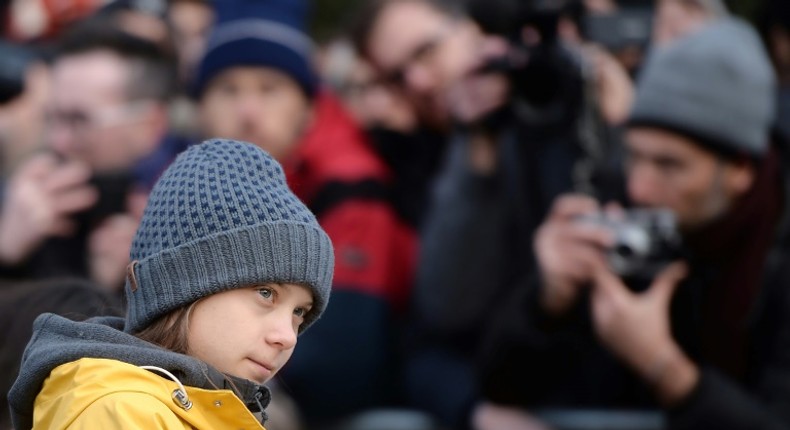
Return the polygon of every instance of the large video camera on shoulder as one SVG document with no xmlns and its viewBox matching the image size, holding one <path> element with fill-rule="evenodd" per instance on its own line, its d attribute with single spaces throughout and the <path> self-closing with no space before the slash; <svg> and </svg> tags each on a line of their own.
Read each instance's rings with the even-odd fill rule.
<svg viewBox="0 0 790 430">
<path fill-rule="evenodd" d="M 560 27 L 563 22 L 575 23 L 580 29 L 586 15 L 582 0 L 471 0 L 468 4 L 470 14 L 486 33 L 503 36 L 509 40 L 509 54 L 503 58 L 495 59 L 484 67 L 509 76 L 512 89 L 508 107 L 527 143 L 563 141 L 575 146 L 579 155 L 571 173 L 575 191 L 605 199 L 621 198 L 622 192 L 616 184 L 621 171 L 613 161 L 619 152 L 619 138 L 616 131 L 605 122 L 601 113 L 598 98 L 598 90 L 592 68 L 578 47 L 565 43 L 560 34 Z"/>
<path fill-rule="evenodd" d="M 485 70 L 502 72 L 508 75 L 513 90 L 511 98 L 520 119 L 531 124 L 564 126 L 576 118 L 583 103 L 585 81 L 581 61 L 575 53 L 569 50 L 560 42 L 558 31 L 560 19 L 569 14 L 579 14 L 580 3 L 575 0 L 472 0 L 468 4 L 470 14 L 481 26 L 486 33 L 499 35 L 508 39 L 511 47 L 509 55 L 492 60 L 485 66 Z"/>
</svg>

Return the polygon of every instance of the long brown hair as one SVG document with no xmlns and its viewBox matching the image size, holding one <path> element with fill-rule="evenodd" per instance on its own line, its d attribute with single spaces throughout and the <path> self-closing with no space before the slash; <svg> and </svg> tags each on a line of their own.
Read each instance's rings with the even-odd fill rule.
<svg viewBox="0 0 790 430">
<path fill-rule="evenodd" d="M 195 307 L 201 300 L 198 300 L 186 306 L 177 309 L 157 319 L 152 323 L 141 331 L 134 334 L 138 338 L 155 344 L 172 351 L 183 354 L 188 354 L 189 349 L 188 340 L 189 319 Z"/>
<path fill-rule="evenodd" d="M 151 343 L 158 345 L 171 351 L 183 354 L 189 354 L 188 335 L 190 317 L 195 307 L 202 299 L 202 298 L 188 305 L 178 308 L 163 316 L 157 319 L 140 332 L 134 334 L 134 336 Z M 229 383 L 231 389 L 237 397 L 243 398 L 241 392 L 236 385 L 231 377 L 225 378 Z M 209 378 L 208 379 L 209 383 L 217 389 L 222 389 Z M 225 374 L 226 377 L 230 375 Z"/>
</svg>

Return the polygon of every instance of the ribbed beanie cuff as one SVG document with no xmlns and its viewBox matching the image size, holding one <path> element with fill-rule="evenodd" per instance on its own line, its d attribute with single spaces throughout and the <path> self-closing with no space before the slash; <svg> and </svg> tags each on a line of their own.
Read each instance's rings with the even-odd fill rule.
<svg viewBox="0 0 790 430">
<path fill-rule="evenodd" d="M 308 208 L 289 189 L 281 166 L 265 151 L 249 143 L 220 139 L 214 139 L 192 147 L 181 154 L 166 170 L 153 188 L 131 248 L 129 269 L 125 289 L 127 300 L 126 332 L 137 333 L 160 317 L 209 295 L 233 289 L 257 287 L 273 283 L 301 284 L 311 290 L 314 304 L 300 328 L 303 332 L 323 313 L 329 299 L 334 266 L 334 254 L 331 241 Z"/>
<path fill-rule="evenodd" d="M 126 284 L 128 308 L 126 332 L 134 333 L 143 329 L 158 317 L 203 297 L 227 290 L 263 285 L 270 283 L 293 283 L 305 285 L 314 292 L 313 306 L 302 325 L 302 331 L 311 325 L 327 306 L 328 294 L 322 294 L 323 286 L 331 284 L 333 269 L 333 252 L 330 240 L 322 230 L 308 224 L 295 222 L 280 222 L 275 224 L 264 224 L 224 232 L 170 249 L 133 263 L 134 277 L 128 277 Z"/>
</svg>

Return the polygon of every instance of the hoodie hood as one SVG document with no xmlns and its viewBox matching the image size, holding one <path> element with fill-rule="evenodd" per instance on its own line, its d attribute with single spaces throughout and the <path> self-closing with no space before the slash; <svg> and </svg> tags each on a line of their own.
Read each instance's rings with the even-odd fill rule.
<svg viewBox="0 0 790 430">
<path fill-rule="evenodd" d="M 271 397 L 268 389 L 249 380 L 231 377 L 223 374 L 200 360 L 162 348 L 123 332 L 124 319 L 116 317 L 98 317 L 79 323 L 53 314 L 43 314 L 34 321 L 33 335 L 24 353 L 19 374 L 9 393 L 9 402 L 14 428 L 20 429 L 31 428 L 35 400 L 45 380 L 56 367 L 84 358 L 112 359 L 138 366 L 153 366 L 167 370 L 177 377 L 184 385 L 207 389 L 230 389 L 254 412 L 263 412 Z"/>
</svg>

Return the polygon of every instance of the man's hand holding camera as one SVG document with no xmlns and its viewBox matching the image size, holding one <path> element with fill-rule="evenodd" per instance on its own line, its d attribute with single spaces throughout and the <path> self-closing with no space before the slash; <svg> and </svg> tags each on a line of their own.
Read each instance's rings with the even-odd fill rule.
<svg viewBox="0 0 790 430">
<path fill-rule="evenodd" d="M 613 237 L 610 231 L 602 226 L 590 223 L 580 223 L 575 221 L 581 216 L 597 212 L 600 206 L 592 198 L 576 195 L 560 197 L 554 204 L 546 222 L 536 232 L 535 247 L 543 281 L 542 306 L 547 313 L 555 317 L 562 317 L 577 301 L 582 289 L 588 287 L 593 277 L 595 268 L 606 264 L 602 250 L 612 245 Z"/>
<path fill-rule="evenodd" d="M 72 215 L 89 207 L 97 201 L 98 197 L 96 190 L 88 184 L 91 172 L 87 167 L 79 163 L 70 161 L 59 162 L 53 154 L 40 154 L 23 164 L 11 178 L 7 186 L 0 218 L 0 263 L 11 265 L 18 264 L 26 258 L 46 239 L 52 237 L 63 237 L 72 234 L 76 227 Z"/>
<path fill-rule="evenodd" d="M 653 387 L 659 400 L 665 404 L 673 404 L 685 397 L 695 386 L 699 376 L 697 368 L 683 352 L 671 335 L 669 316 L 669 306 L 677 285 L 687 275 L 685 263 L 673 263 L 659 273 L 649 288 L 640 294 L 629 290 L 622 281 L 605 266 L 595 267 L 591 297 L 593 322 L 596 333 L 605 346 Z"/>
<path fill-rule="evenodd" d="M 71 237 L 78 233 L 83 223 L 91 224 L 99 215 L 86 213 L 99 205 L 101 192 L 91 180 L 92 172 L 85 164 L 72 160 L 62 160 L 50 153 L 43 153 L 34 156 L 20 166 L 7 183 L 0 212 L 0 265 L 13 266 L 24 263 L 47 239 L 59 237 Z M 146 195 L 132 192 L 125 196 L 126 207 L 107 213 L 102 213 L 100 223 L 91 227 L 88 239 L 88 262 L 91 279 L 110 290 L 114 290 L 122 286 L 131 243 L 146 203 Z"/>
<path fill-rule="evenodd" d="M 676 403 L 690 393 L 699 378 L 698 369 L 684 353 L 671 334 L 669 312 L 671 299 L 679 282 L 685 277 L 687 269 L 684 263 L 672 263 L 660 270 L 646 290 L 640 293 L 632 291 L 612 269 L 607 253 L 616 243 L 616 235 L 612 228 L 602 223 L 579 222 L 586 217 L 602 211 L 598 203 L 586 196 L 572 195 L 559 198 L 546 221 L 536 233 L 535 248 L 543 280 L 541 303 L 547 313 L 558 318 L 566 314 L 577 301 L 581 291 L 590 287 L 591 309 L 594 328 L 599 339 L 609 350 L 653 387 L 658 398 L 664 404 Z"/>
</svg>

